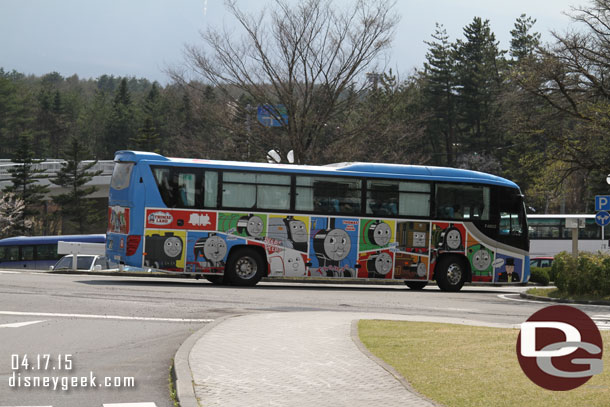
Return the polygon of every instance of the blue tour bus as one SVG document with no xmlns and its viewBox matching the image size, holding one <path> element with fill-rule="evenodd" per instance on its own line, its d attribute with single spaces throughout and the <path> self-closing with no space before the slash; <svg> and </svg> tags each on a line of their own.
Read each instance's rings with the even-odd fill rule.
<svg viewBox="0 0 610 407">
<path fill-rule="evenodd" d="M 58 254 L 58 241 L 72 242 L 101 243 L 106 243 L 106 236 L 103 234 L 88 234 L 86 235 L 31 236 L 23 236 L 0 239 L 0 268 L 27 269 L 34 269 L 45 270 L 54 265 L 63 255 Z"/>
<path fill-rule="evenodd" d="M 411 289 L 420 289 L 433 280 L 445 291 L 458 291 L 465 282 L 524 283 L 529 279 L 528 232 L 521 190 L 513 182 L 490 174 L 450 168 L 370 163 L 343 163 L 324 166 L 310 166 L 168 158 L 154 153 L 119 150 L 116 154 L 110 189 L 106 254 L 109 259 L 130 267 L 179 273 L 205 278 L 217 284 L 254 285 L 263 277 L 311 277 L 403 280 Z"/>
</svg>

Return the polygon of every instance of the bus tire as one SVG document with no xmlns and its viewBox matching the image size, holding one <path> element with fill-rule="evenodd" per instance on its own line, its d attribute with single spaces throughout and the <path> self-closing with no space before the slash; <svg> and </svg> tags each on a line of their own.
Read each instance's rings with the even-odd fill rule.
<svg viewBox="0 0 610 407">
<path fill-rule="evenodd" d="M 438 287 L 443 291 L 452 292 L 456 292 L 460 290 L 464 284 L 466 280 L 468 272 L 466 263 L 463 258 L 454 255 L 442 256 L 435 267 L 435 277 Z"/>
<path fill-rule="evenodd" d="M 232 252 L 225 268 L 225 275 L 228 282 L 233 285 L 238 286 L 254 286 L 259 282 L 263 275 L 266 268 L 266 265 L 258 251 L 252 248 L 244 247 Z"/>
<path fill-rule="evenodd" d="M 418 291 L 423 289 L 428 283 L 427 281 L 406 281 L 404 282 L 411 290 L 415 290 Z"/>
<path fill-rule="evenodd" d="M 205 275 L 204 278 L 208 281 L 212 283 L 214 285 L 224 285 L 224 276 L 222 275 Z"/>
</svg>

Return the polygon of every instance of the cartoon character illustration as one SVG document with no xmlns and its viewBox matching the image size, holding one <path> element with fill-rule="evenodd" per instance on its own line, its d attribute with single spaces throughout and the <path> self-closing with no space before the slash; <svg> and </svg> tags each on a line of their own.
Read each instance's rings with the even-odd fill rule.
<svg viewBox="0 0 610 407">
<path fill-rule="evenodd" d="M 473 277 L 478 276 L 491 277 L 493 272 L 492 262 L 493 260 L 493 252 L 480 244 L 479 244 L 468 247 L 468 258 L 472 266 L 472 271 Z"/>
<path fill-rule="evenodd" d="M 300 277 L 307 276 L 306 265 L 303 257 L 304 255 L 298 251 L 289 249 L 280 253 L 276 253 L 269 257 L 270 276 L 279 276 Z"/>
<path fill-rule="evenodd" d="M 404 251 L 426 254 L 428 253 L 428 243 L 430 228 L 430 224 L 426 222 L 399 222 L 397 225 L 397 234 L 396 238 L 399 250 Z"/>
<path fill-rule="evenodd" d="M 373 243 L 378 246 L 386 246 L 390 242 L 391 236 L 391 230 L 390 226 L 386 223 L 381 221 L 377 221 L 369 226 L 368 231 L 368 235 L 369 241 Z"/>
<path fill-rule="evenodd" d="M 392 268 L 392 258 L 390 254 L 385 252 L 380 252 L 380 253 L 373 255 L 367 260 L 368 278 L 385 278 L 387 274 L 391 272 Z"/>
<path fill-rule="evenodd" d="M 287 250 L 284 256 L 285 276 L 298 277 L 306 276 L 306 270 L 305 263 L 302 256 L 299 252 Z"/>
<path fill-rule="evenodd" d="M 427 275 L 428 258 L 421 256 L 417 256 L 408 254 L 398 253 L 396 256 L 396 262 L 394 274 L 394 278 L 399 279 L 426 279 Z"/>
<path fill-rule="evenodd" d="M 515 258 L 506 258 L 505 262 L 504 269 L 499 275 L 497 281 L 502 282 L 519 282 L 520 278 L 519 274 L 515 270 Z"/>
<path fill-rule="evenodd" d="M 171 231 L 162 236 L 158 234 L 147 235 L 145 239 L 145 247 L 146 253 L 145 262 L 145 266 L 159 268 L 176 268 L 178 263 L 181 259 L 183 247 L 183 241 L 179 236 L 175 236 Z"/>
<path fill-rule="evenodd" d="M 351 240 L 347 232 L 341 229 L 320 230 L 314 237 L 314 247 L 315 253 L 319 260 L 322 267 L 333 265 L 338 266 L 340 261 L 347 257 L 349 253 L 351 245 Z"/>
<path fill-rule="evenodd" d="M 451 251 L 463 251 L 462 235 L 460 231 L 454 224 L 450 224 L 449 227 L 443 230 L 440 235 L 440 239 L 438 243 L 438 248 L 442 250 Z"/>
<path fill-rule="evenodd" d="M 253 214 L 248 216 L 244 216 L 239 219 L 237 223 L 237 230 L 239 234 L 244 234 L 248 236 L 255 237 L 260 237 L 262 233 L 264 228 L 264 224 L 262 218 Z"/>
<path fill-rule="evenodd" d="M 302 252 L 306 252 L 307 248 L 308 232 L 305 224 L 303 221 L 295 219 L 291 216 L 284 218 L 270 218 L 268 227 L 267 236 L 268 238 L 278 240 L 282 246 L 295 249 Z"/>
<path fill-rule="evenodd" d="M 227 253 L 227 245 L 224 239 L 214 234 L 210 234 L 207 238 L 201 238 L 197 240 L 194 246 L 195 261 L 198 261 L 202 267 L 224 267 L 224 263 L 223 260 Z M 207 262 L 201 262 L 199 258 L 203 256 Z"/>
</svg>

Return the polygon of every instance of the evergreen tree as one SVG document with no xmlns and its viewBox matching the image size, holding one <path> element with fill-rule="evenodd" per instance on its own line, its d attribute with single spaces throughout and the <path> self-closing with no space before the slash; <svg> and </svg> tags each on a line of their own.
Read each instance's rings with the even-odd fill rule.
<svg viewBox="0 0 610 407">
<path fill-rule="evenodd" d="M 44 160 L 34 158 L 34 154 L 31 145 L 31 134 L 24 133 L 19 136 L 19 145 L 16 151 L 15 156 L 11 161 L 16 165 L 9 169 L 8 171 L 11 176 L 12 185 L 5 188 L 3 192 L 12 193 L 23 202 L 24 208 L 16 227 L 19 232 L 25 234 L 29 232 L 31 225 L 29 222 L 31 217 L 39 213 L 36 207 L 39 206 L 44 197 L 49 191 L 48 185 L 40 184 L 38 180 L 46 178 L 44 169 L 36 168 L 36 165 L 42 163 Z"/>
<path fill-rule="evenodd" d="M 532 33 L 531 30 L 536 21 L 537 20 L 526 16 L 526 14 L 522 14 L 516 21 L 514 25 L 514 29 L 510 31 L 512 37 L 510 43 L 511 45 L 510 50 L 510 54 L 517 62 L 532 57 L 540 44 L 541 33 L 536 32 Z"/>
<path fill-rule="evenodd" d="M 456 122 L 455 99 L 456 86 L 455 67 L 455 59 L 447 33 L 443 26 L 437 23 L 435 34 L 431 35 L 434 40 L 426 43 L 429 47 L 424 65 L 423 77 L 425 81 L 423 92 L 427 111 L 431 114 L 426 131 L 428 138 L 434 146 L 433 151 L 437 150 L 440 145 L 444 146 L 444 160 L 437 155 L 433 155 L 433 161 L 438 164 L 454 165 L 454 144 L 456 140 Z"/>
<path fill-rule="evenodd" d="M 98 161 L 93 161 L 86 163 L 82 162 L 90 156 L 89 152 L 85 145 L 76 137 L 72 137 L 68 148 L 65 153 L 66 162 L 63 163 L 55 178 L 50 179 L 52 183 L 59 186 L 68 189 L 67 193 L 53 197 L 54 202 L 60 206 L 63 218 L 77 225 L 79 233 L 85 233 L 88 225 L 95 223 L 99 216 L 92 209 L 92 201 L 86 198 L 96 191 L 98 187 L 85 185 L 103 171 L 89 171 Z"/>
<path fill-rule="evenodd" d="M 115 151 L 127 148 L 129 142 L 133 137 L 135 132 L 134 129 L 135 116 L 130 93 L 127 86 L 127 79 L 123 78 L 120 83 L 119 87 L 115 94 L 113 102 L 112 109 L 107 125 L 105 135 L 105 154 L 106 158 L 113 158 Z"/>
<path fill-rule="evenodd" d="M 461 143 L 465 152 L 471 153 L 475 152 L 485 154 L 492 152 L 497 144 L 502 141 L 502 134 L 496 126 L 499 112 L 496 103 L 502 85 L 503 53 L 498 48 L 498 43 L 490 28 L 488 20 L 483 21 L 480 17 L 475 17 L 472 23 L 464 28 L 465 41 L 458 39 L 454 46 L 456 62 L 456 70 L 458 78 L 458 102 L 460 119 Z"/>
<path fill-rule="evenodd" d="M 160 94 L 157 82 L 154 82 L 144 102 L 142 109 L 143 121 L 144 123 L 132 140 L 132 144 L 137 150 L 151 151 L 161 153 L 161 142 L 160 129 L 163 125 L 163 120 Z"/>
</svg>

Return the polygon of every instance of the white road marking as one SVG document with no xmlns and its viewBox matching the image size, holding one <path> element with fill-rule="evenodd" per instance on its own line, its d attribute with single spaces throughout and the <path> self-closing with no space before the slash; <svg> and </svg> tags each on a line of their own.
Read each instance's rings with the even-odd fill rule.
<svg viewBox="0 0 610 407">
<path fill-rule="evenodd" d="M 497 296 L 503 299 L 520 302 L 538 303 L 552 305 L 560 305 L 575 306 L 577 305 L 589 307 L 598 307 L 608 309 L 609 307 L 608 305 L 586 304 L 581 304 L 577 303 L 573 304 L 569 303 L 560 303 L 553 301 L 543 301 L 526 299 L 518 298 L 510 298 L 506 295 L 518 295 L 516 294 L 500 294 Z"/>
<path fill-rule="evenodd" d="M 600 330 L 610 330 L 610 315 L 593 315 L 591 318 L 596 324 Z"/>
<path fill-rule="evenodd" d="M 541 301 L 525 299 L 517 298 L 510 298 L 506 296 L 509 295 L 517 295 L 515 294 L 500 294 L 497 296 L 503 299 L 520 302 L 539 303 L 550 304 L 550 302 L 546 301 Z"/>
<path fill-rule="evenodd" d="M 36 316 L 55 317 L 87 318 L 94 319 L 104 319 L 127 320 L 144 321 L 167 322 L 203 322 L 207 323 L 215 321 L 212 319 L 194 319 L 172 318 L 139 317 L 120 316 L 108 315 L 82 314 L 49 313 L 5 311 L 0 311 L 0 315 Z"/>
<path fill-rule="evenodd" d="M 26 326 L 38 323 L 45 322 L 44 320 L 40 320 L 38 321 L 31 321 L 15 323 L 12 323 L 0 325 L 0 328 L 17 328 Z"/>
<path fill-rule="evenodd" d="M 20 272 L 15 271 L 1 270 L 0 269 L 0 274 L 20 274 Z"/>
<path fill-rule="evenodd" d="M 155 403 L 151 402 L 146 402 L 144 403 L 113 403 L 109 404 L 107 403 L 103 404 L 103 407 L 157 407 Z"/>
</svg>

